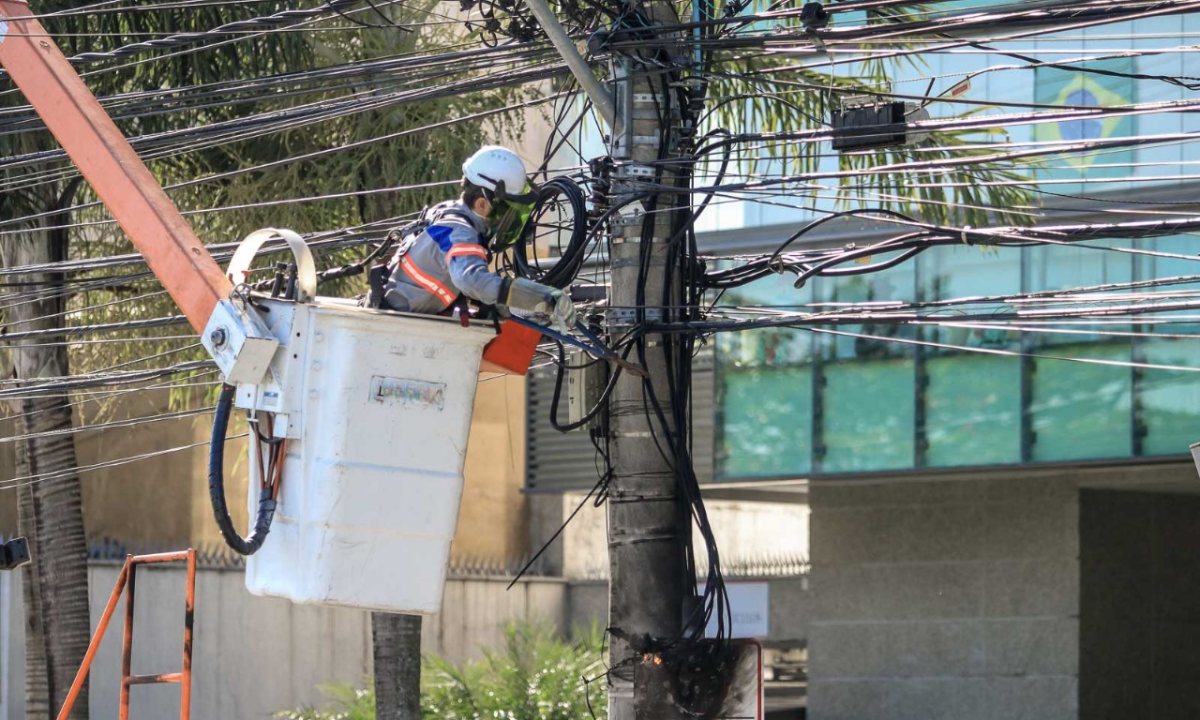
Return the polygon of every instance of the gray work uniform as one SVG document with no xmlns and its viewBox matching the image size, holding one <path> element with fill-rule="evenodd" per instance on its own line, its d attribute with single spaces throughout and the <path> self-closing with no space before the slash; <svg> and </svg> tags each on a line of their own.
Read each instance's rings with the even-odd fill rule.
<svg viewBox="0 0 1200 720">
<path fill-rule="evenodd" d="M 459 200 L 450 200 L 428 210 L 433 221 L 405 250 L 403 246 L 388 264 L 389 276 L 384 288 L 383 305 L 394 310 L 409 312 L 435 314 L 443 312 L 452 305 L 461 293 L 485 305 L 497 305 L 504 290 L 505 281 L 490 270 L 484 232 L 486 228 L 485 220 Z"/>
</svg>

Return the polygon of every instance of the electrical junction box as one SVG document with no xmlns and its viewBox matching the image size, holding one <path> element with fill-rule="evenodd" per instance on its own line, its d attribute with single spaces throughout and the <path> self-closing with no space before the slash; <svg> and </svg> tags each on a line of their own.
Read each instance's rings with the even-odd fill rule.
<svg viewBox="0 0 1200 720">
<path fill-rule="evenodd" d="M 239 384 L 235 402 L 238 407 L 278 413 L 275 434 L 289 438 L 278 503 L 269 537 L 257 553 L 247 557 L 246 586 L 252 593 L 285 597 L 293 601 L 413 614 L 433 614 L 439 610 L 463 484 L 463 468 L 483 347 L 496 336 L 489 322 L 464 327 L 455 319 L 362 309 L 349 300 L 316 297 L 311 303 L 264 299 L 261 316 L 280 345 L 261 384 Z M 248 500 L 251 518 L 258 506 L 259 468 L 252 454 Z"/>
<path fill-rule="evenodd" d="M 279 343 L 263 322 L 257 312 L 247 311 L 241 300 L 225 299 L 216 305 L 201 336 L 201 343 L 214 359 L 228 383 L 258 382 L 265 373 L 274 356 Z"/>
<path fill-rule="evenodd" d="M 907 122 L 928 119 L 928 112 L 922 107 L 898 101 L 883 101 L 875 97 L 852 97 L 845 100 L 841 109 L 832 111 L 831 122 L 833 129 L 832 147 L 836 150 L 847 151 L 917 143 L 924 140 L 928 133 L 912 133 L 907 126 Z"/>
</svg>

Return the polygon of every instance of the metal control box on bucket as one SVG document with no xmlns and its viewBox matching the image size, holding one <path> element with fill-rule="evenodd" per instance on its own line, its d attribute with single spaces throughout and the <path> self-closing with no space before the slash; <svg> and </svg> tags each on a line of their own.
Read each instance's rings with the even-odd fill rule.
<svg viewBox="0 0 1200 720">
<path fill-rule="evenodd" d="M 285 344 L 272 367 L 287 376 L 266 385 L 238 387 L 238 406 L 270 409 L 272 386 L 289 388 L 277 411 L 286 421 L 289 438 L 281 491 L 270 535 L 259 551 L 247 559 L 246 587 L 255 594 L 282 596 L 294 601 L 409 613 L 435 614 L 439 609 L 462 490 L 464 461 L 483 346 L 495 336 L 490 327 L 463 327 L 454 320 L 380 313 L 321 298 L 314 303 L 277 302 L 266 315 L 273 334 Z M 253 518 L 257 503 L 258 469 L 252 455 L 249 504 Z"/>
</svg>

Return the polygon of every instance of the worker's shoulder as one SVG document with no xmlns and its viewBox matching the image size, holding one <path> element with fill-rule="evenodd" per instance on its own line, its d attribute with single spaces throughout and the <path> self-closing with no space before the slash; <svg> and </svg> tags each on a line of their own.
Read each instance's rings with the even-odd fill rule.
<svg viewBox="0 0 1200 720">
<path fill-rule="evenodd" d="M 437 223 L 427 228 L 425 233 L 445 252 L 455 245 L 462 244 L 479 245 L 481 234 L 471 226 L 458 223 Z"/>
<path fill-rule="evenodd" d="M 430 226 L 437 226 L 454 225 L 463 226 L 475 232 L 479 232 L 483 221 L 464 204 L 456 199 L 438 204 L 429 210 Z"/>
<path fill-rule="evenodd" d="M 448 252 L 452 246 L 465 243 L 478 244 L 482 236 L 480 227 L 481 223 L 476 221 L 476 217 L 461 202 L 448 201 L 432 208 L 429 212 L 430 225 L 424 231 L 443 252 Z"/>
</svg>

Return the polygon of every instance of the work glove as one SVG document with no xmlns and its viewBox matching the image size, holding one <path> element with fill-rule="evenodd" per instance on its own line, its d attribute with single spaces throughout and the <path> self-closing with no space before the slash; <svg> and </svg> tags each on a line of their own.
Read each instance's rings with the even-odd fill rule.
<svg viewBox="0 0 1200 720">
<path fill-rule="evenodd" d="M 503 301 L 504 305 L 511 307 L 539 313 L 548 317 L 550 325 L 560 332 L 569 333 L 576 323 L 576 311 L 573 302 L 567 293 L 561 290 L 522 278 L 515 278 L 510 283 L 506 297 Z"/>
</svg>

